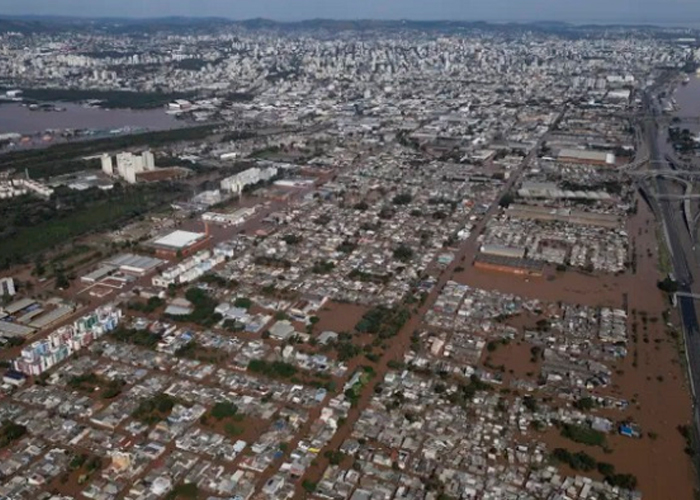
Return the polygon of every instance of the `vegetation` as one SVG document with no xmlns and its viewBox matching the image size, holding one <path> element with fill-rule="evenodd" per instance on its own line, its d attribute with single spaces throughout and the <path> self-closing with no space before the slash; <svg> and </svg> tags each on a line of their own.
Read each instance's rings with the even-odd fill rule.
<svg viewBox="0 0 700 500">
<path fill-rule="evenodd" d="M 168 417 L 173 408 L 177 404 L 177 400 L 165 394 L 158 394 L 148 399 L 142 400 L 134 411 L 131 416 L 140 422 L 147 425 L 153 425 Z"/>
<path fill-rule="evenodd" d="M 468 384 L 460 383 L 457 391 L 448 395 L 447 398 L 451 403 L 465 408 L 471 400 L 472 400 L 478 391 L 488 391 L 492 390 L 491 385 L 482 381 L 478 376 L 472 375 Z"/>
<path fill-rule="evenodd" d="M 74 191 L 67 188 L 58 188 L 49 199 L 41 199 L 28 196 L 23 196 L 0 202 L 0 239 L 4 242 L 0 247 L 0 268 L 6 268 L 14 264 L 27 263 L 27 257 L 55 247 L 85 234 L 118 228 L 124 222 L 169 203 L 179 195 L 181 189 L 176 185 L 165 187 L 155 184 L 123 188 L 118 185 L 110 191 L 93 188 L 83 191 Z"/>
<path fill-rule="evenodd" d="M 200 282 L 205 283 L 223 288 L 232 287 L 232 282 L 223 277 L 212 273 L 208 273 L 204 275 L 199 279 Z"/>
<path fill-rule="evenodd" d="M 324 457 L 328 459 L 331 465 L 340 465 L 347 456 L 343 452 L 336 450 L 328 450 L 324 453 Z"/>
<path fill-rule="evenodd" d="M 409 319 L 410 315 L 408 309 L 401 307 L 376 306 L 363 315 L 362 319 L 358 322 L 355 328 L 358 332 L 375 334 L 380 338 L 384 339 L 392 337 L 396 335 Z"/>
<path fill-rule="evenodd" d="M 402 262 L 409 262 L 413 257 L 414 253 L 412 249 L 406 245 L 400 244 L 395 250 L 394 248 L 393 254 L 394 258 Z"/>
<path fill-rule="evenodd" d="M 362 351 L 360 347 L 356 345 L 349 341 L 339 341 L 333 345 L 337 354 L 338 360 L 342 362 L 350 360 L 359 355 Z"/>
<path fill-rule="evenodd" d="M 305 491 L 309 493 L 313 493 L 316 489 L 317 485 L 316 483 L 306 479 L 302 481 L 302 486 Z"/>
<path fill-rule="evenodd" d="M 173 500 L 181 498 L 190 500 L 198 498 L 199 493 L 198 486 L 194 483 L 180 483 L 174 487 L 172 491 L 165 497 L 169 500 Z"/>
<path fill-rule="evenodd" d="M 584 397 L 579 399 L 574 403 L 574 407 L 582 411 L 588 411 L 594 408 L 596 405 L 595 401 L 590 397 Z"/>
<path fill-rule="evenodd" d="M 145 330 L 128 329 L 121 325 L 110 334 L 116 341 L 135 345 L 152 349 L 154 350 L 161 338 L 160 335 L 155 334 Z"/>
<path fill-rule="evenodd" d="M 120 379 L 114 379 L 107 382 L 105 388 L 101 394 L 101 398 L 107 400 L 112 399 L 116 397 L 121 393 L 122 389 L 126 384 L 124 380 Z"/>
<path fill-rule="evenodd" d="M 361 201 L 353 205 L 353 209 L 361 211 L 366 211 L 369 207 L 368 203 L 364 201 Z"/>
<path fill-rule="evenodd" d="M 668 275 L 664 280 L 657 282 L 657 287 L 662 291 L 669 294 L 673 294 L 677 292 L 679 288 L 678 283 L 672 279 Z"/>
<path fill-rule="evenodd" d="M 211 411 L 211 416 L 216 419 L 219 420 L 235 416 L 238 411 L 238 407 L 234 404 L 230 402 L 226 401 L 227 402 L 217 402 L 214 406 Z"/>
<path fill-rule="evenodd" d="M 94 372 L 90 372 L 85 374 L 73 376 L 67 382 L 67 384 L 70 388 L 84 392 L 93 392 L 101 383 L 100 379 Z"/>
<path fill-rule="evenodd" d="M 6 447 L 12 443 L 20 439 L 26 435 L 27 431 L 26 427 L 20 425 L 8 420 L 5 420 L 0 427 L 0 449 Z"/>
<path fill-rule="evenodd" d="M 185 295 L 186 299 L 192 303 L 194 309 L 191 314 L 182 316 L 173 316 L 171 319 L 182 322 L 191 322 L 206 327 L 212 327 L 224 318 L 220 314 L 215 312 L 218 302 L 205 291 L 199 288 L 189 288 Z"/>
<path fill-rule="evenodd" d="M 251 360 L 248 365 L 248 369 L 252 372 L 264 375 L 272 378 L 285 379 L 290 378 L 297 374 L 298 370 L 295 366 L 285 362 L 279 361 L 274 361 L 270 362 L 263 360 Z"/>
<path fill-rule="evenodd" d="M 246 297 L 240 297 L 235 300 L 234 305 L 234 306 L 238 308 L 249 309 L 252 307 L 252 300 Z"/>
<path fill-rule="evenodd" d="M 407 193 L 402 193 L 397 195 L 392 199 L 392 203 L 395 205 L 405 205 L 409 204 L 412 200 L 412 198 L 411 194 Z"/>
<path fill-rule="evenodd" d="M 55 169 L 57 165 L 64 165 L 68 162 L 77 162 L 76 158 L 80 158 L 101 153 L 105 151 L 117 151 L 142 146 L 148 146 L 154 149 L 171 143 L 187 141 L 199 141 L 213 134 L 218 126 L 212 125 L 204 125 L 195 127 L 183 128 L 106 138 L 89 141 L 62 143 L 41 149 L 27 149 L 6 153 L 0 156 L 0 171 L 11 169 L 22 172 L 28 168 L 31 177 L 36 178 L 59 173 L 67 173 L 65 166 L 59 170 Z M 75 164 L 75 168 L 67 171 L 75 171 L 84 169 L 82 161 Z M 45 173 L 39 176 L 39 169 L 43 169 Z"/>
<path fill-rule="evenodd" d="M 315 274 L 328 274 L 335 268 L 335 264 L 333 262 L 326 260 L 322 261 L 317 261 L 313 266 L 311 271 Z"/>
<path fill-rule="evenodd" d="M 573 424 L 563 424 L 561 431 L 562 436 L 575 442 L 591 446 L 605 446 L 606 442 L 605 435 L 601 432 L 585 426 Z"/>
<path fill-rule="evenodd" d="M 512 193 L 507 193 L 503 195 L 499 201 L 499 206 L 506 208 L 510 206 L 515 200 L 515 199 Z"/>
<path fill-rule="evenodd" d="M 380 284 L 387 284 L 391 278 L 391 274 L 379 275 L 375 274 L 359 270 L 360 269 L 354 269 L 347 275 L 350 279 L 362 282 L 370 282 Z"/>
<path fill-rule="evenodd" d="M 287 234 L 289 235 L 285 235 L 282 239 L 286 244 L 291 246 L 299 244 L 302 240 L 302 237 L 298 235 L 294 234 Z"/>
<path fill-rule="evenodd" d="M 127 305 L 128 309 L 139 312 L 145 313 L 147 314 L 152 313 L 161 307 L 165 305 L 165 301 L 157 296 L 149 298 L 146 303 L 138 301 L 130 301 Z"/>
<path fill-rule="evenodd" d="M 347 240 L 344 240 L 336 249 L 336 250 L 343 253 L 348 254 L 352 253 L 357 247 L 357 244 Z"/>
<path fill-rule="evenodd" d="M 597 463 L 595 459 L 586 453 L 581 451 L 581 452 L 572 453 L 563 448 L 556 448 L 551 455 L 558 461 L 567 464 L 574 470 L 591 471 L 596 469 Z"/>
<path fill-rule="evenodd" d="M 634 490 L 637 485 L 637 478 L 631 474 L 616 474 L 614 465 L 604 462 L 597 462 L 593 457 L 582 451 L 574 453 L 562 448 L 557 448 L 552 452 L 552 457 L 557 461 L 566 464 L 574 470 L 587 471 L 597 470 L 611 486 L 618 487 L 630 490 Z"/>
</svg>

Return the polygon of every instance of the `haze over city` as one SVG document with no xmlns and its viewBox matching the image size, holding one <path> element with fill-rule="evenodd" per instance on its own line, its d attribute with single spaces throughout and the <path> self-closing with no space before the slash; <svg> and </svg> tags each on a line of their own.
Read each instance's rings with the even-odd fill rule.
<svg viewBox="0 0 700 500">
<path fill-rule="evenodd" d="M 658 24 L 675 23 L 690 24 L 700 22 L 700 2 L 692 0 L 591 0 L 585 1 L 565 0 L 359 0 L 350 2 L 343 0 L 239 0 L 235 1 L 221 0 L 32 0 L 23 1 L 1 0 L 0 13 L 7 15 L 48 15 L 105 17 L 220 16 L 234 19 L 265 18 L 284 21 L 295 21 L 318 18 L 341 19 L 387 19 L 516 21 L 562 21 L 580 23 L 590 22 L 605 23 L 645 23 Z"/>
<path fill-rule="evenodd" d="M 475 1 L 358 0 L 158 1 L 0 0 L 0 500 L 697 500 L 700 496 L 700 398 L 700 30 L 689 27 L 700 15 L 700 2 L 505 0 Z"/>
</svg>

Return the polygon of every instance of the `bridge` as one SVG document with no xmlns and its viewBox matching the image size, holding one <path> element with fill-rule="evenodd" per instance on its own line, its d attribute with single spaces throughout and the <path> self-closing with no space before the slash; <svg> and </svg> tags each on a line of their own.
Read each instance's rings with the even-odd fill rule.
<svg viewBox="0 0 700 500">
<path fill-rule="evenodd" d="M 691 200 L 696 200 L 700 199 L 700 194 L 697 193 L 693 194 L 666 194 L 664 195 L 656 194 L 652 195 L 659 200 L 676 201 Z"/>
</svg>

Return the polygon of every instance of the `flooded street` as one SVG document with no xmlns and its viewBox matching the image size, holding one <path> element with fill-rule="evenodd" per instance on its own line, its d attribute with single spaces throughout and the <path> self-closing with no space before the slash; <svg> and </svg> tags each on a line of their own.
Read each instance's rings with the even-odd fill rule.
<svg viewBox="0 0 700 500">
<path fill-rule="evenodd" d="M 562 447 L 574 452 L 583 450 L 598 460 L 613 463 L 618 471 L 635 474 L 645 498 L 691 499 L 696 480 L 691 462 L 684 452 L 685 441 L 676 428 L 691 422 L 691 400 L 685 370 L 676 337 L 666 327 L 662 319 L 664 310 L 673 313 L 667 298 L 656 286 L 660 277 L 655 219 L 647 206 L 640 198 L 637 214 L 630 218 L 627 228 L 636 256 L 636 270 L 619 275 L 588 275 L 573 271 L 559 272 L 549 269 L 544 277 L 522 277 L 504 273 L 482 271 L 470 266 L 453 276 L 456 281 L 472 286 L 550 302 L 561 302 L 595 307 L 604 306 L 623 308 L 627 302 L 630 332 L 637 330 L 639 334 L 630 336 L 629 355 L 611 366 L 614 372 L 613 385 L 600 393 L 626 399 L 632 402 L 624 412 L 609 410 L 600 413 L 614 421 L 631 420 L 641 425 L 645 435 L 641 440 L 611 434 L 607 436 L 612 453 L 605 453 L 603 449 L 577 444 L 560 436 L 557 430 L 551 429 L 538 436 L 552 449 Z M 532 372 L 538 372 L 539 366 L 530 362 L 530 346 L 525 342 L 512 342 L 490 355 L 490 363 L 505 367 L 505 378 L 532 378 Z M 529 323 L 523 318 L 522 325 Z"/>
</svg>

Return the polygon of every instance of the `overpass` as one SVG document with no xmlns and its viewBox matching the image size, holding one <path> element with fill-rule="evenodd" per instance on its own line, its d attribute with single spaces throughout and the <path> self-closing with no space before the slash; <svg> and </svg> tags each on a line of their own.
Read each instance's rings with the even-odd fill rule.
<svg viewBox="0 0 700 500">
<path fill-rule="evenodd" d="M 700 170 L 679 170 L 667 168 L 659 169 L 644 171 L 629 172 L 628 175 L 642 179 L 648 179 L 656 177 L 679 177 L 677 178 L 686 177 L 694 178 L 696 177 L 700 177 Z"/>
</svg>

